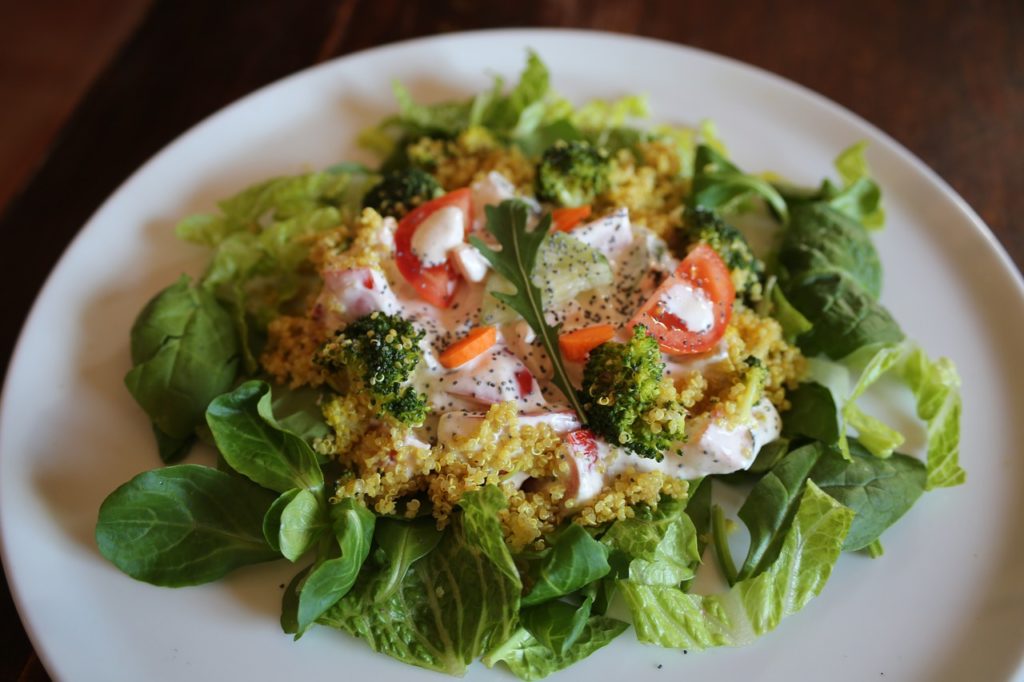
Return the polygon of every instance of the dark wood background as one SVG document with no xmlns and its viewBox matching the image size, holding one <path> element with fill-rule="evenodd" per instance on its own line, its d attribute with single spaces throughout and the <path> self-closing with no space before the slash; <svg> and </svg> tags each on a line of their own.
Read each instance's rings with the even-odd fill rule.
<svg viewBox="0 0 1024 682">
<path fill-rule="evenodd" d="M 45 278 L 68 242 L 105 198 L 146 159 L 202 118 L 252 90 L 312 64 L 379 44 L 437 33 L 495 27 L 556 26 L 588 28 L 649 36 L 707 49 L 768 69 L 824 94 L 885 130 L 942 175 L 985 220 L 1019 267 L 1024 260 L 1024 100 L 1024 3 L 1019 0 L 907 2 L 867 0 L 845 3 L 775 2 L 767 0 L 678 1 L 521 0 L 509 3 L 443 2 L 384 0 L 53 0 L 31 4 L 0 0 L 0 25 L 6 29 L 0 61 L 0 149 L 5 151 L 0 168 L 0 278 L 0 373 L 4 373 L 20 326 Z M 4 583 L 0 614 L 3 631 L 0 680 L 48 680 L 29 643 Z M 32 57 L 20 67 L 10 56 Z"/>
</svg>

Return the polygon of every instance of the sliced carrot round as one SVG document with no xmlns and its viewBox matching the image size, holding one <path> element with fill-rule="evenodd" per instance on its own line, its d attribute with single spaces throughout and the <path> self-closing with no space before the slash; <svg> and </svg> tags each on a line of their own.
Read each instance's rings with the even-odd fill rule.
<svg viewBox="0 0 1024 682">
<path fill-rule="evenodd" d="M 582 221 L 591 215 L 591 208 L 588 204 L 580 207 L 557 208 L 552 211 L 552 218 L 554 230 L 559 231 L 569 231 L 573 229 Z"/>
<path fill-rule="evenodd" d="M 495 326 L 474 328 L 464 337 L 443 351 L 439 357 L 441 365 L 449 369 L 457 368 L 483 353 L 497 342 L 497 331 Z"/>
<path fill-rule="evenodd" d="M 585 361 L 590 351 L 613 338 L 616 332 L 612 325 L 600 324 L 572 331 L 559 336 L 559 345 L 563 358 L 570 361 L 580 362 Z"/>
</svg>

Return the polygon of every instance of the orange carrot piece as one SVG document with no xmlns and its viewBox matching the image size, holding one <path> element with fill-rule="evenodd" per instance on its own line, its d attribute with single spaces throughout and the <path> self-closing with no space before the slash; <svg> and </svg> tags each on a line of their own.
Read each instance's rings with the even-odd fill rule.
<svg viewBox="0 0 1024 682">
<path fill-rule="evenodd" d="M 573 229 L 582 221 L 591 215 L 592 209 L 588 204 L 584 206 L 569 208 L 557 208 L 552 211 L 552 219 L 555 231 L 569 231 Z"/>
<path fill-rule="evenodd" d="M 601 324 L 580 329 L 560 335 L 559 340 L 559 345 L 562 355 L 566 360 L 578 362 L 585 361 L 590 351 L 613 338 L 616 332 L 613 326 L 606 324 Z"/>
<path fill-rule="evenodd" d="M 439 357 L 441 365 L 449 369 L 457 368 L 483 353 L 497 342 L 497 327 L 489 326 L 487 327 L 478 327 L 471 330 L 466 336 L 443 351 Z"/>
</svg>

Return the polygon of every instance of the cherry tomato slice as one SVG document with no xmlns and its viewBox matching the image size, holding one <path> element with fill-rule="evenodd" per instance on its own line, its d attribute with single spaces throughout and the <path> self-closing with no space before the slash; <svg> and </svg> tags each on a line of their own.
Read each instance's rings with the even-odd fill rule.
<svg viewBox="0 0 1024 682">
<path fill-rule="evenodd" d="M 641 323 L 657 339 L 660 347 L 666 353 L 679 355 L 701 353 L 711 350 L 722 337 L 729 322 L 735 297 L 735 291 L 728 268 L 712 248 L 701 243 L 689 253 L 673 274 L 664 281 L 630 321 L 629 328 Z M 698 331 L 691 331 L 681 319 L 663 308 L 662 302 L 673 287 L 681 284 L 701 290 L 713 306 L 713 322 L 710 328 Z"/>
<path fill-rule="evenodd" d="M 452 301 L 460 276 L 450 262 L 426 268 L 412 250 L 411 245 L 413 234 L 426 218 L 439 209 L 449 206 L 453 206 L 461 210 L 467 231 L 471 228 L 471 193 L 469 188 L 463 188 L 449 193 L 419 206 L 405 216 L 399 223 L 395 234 L 396 260 L 399 271 L 408 282 L 413 285 L 422 299 L 440 308 L 447 308 Z"/>
</svg>

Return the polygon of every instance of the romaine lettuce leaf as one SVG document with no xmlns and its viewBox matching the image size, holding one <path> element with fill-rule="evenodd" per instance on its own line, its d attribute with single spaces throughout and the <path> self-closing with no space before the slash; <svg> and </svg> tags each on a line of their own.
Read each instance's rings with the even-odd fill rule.
<svg viewBox="0 0 1024 682">
<path fill-rule="evenodd" d="M 686 593 L 675 587 L 663 585 L 646 585 L 630 580 L 620 581 L 620 587 L 630 608 L 638 637 L 642 641 L 666 647 L 689 649 L 742 645 L 774 629 L 783 618 L 802 609 L 811 598 L 819 594 L 826 583 L 839 554 L 855 513 L 820 490 L 812 481 L 808 481 L 792 523 L 786 535 L 777 559 L 760 575 L 737 583 L 725 593 L 705 596 Z"/>
<path fill-rule="evenodd" d="M 572 645 L 559 654 L 540 642 L 523 627 L 483 659 L 485 664 L 491 667 L 503 661 L 513 673 L 521 679 L 530 681 L 539 680 L 555 672 L 582 660 L 614 639 L 628 628 L 628 623 L 602 616 L 591 616 L 586 623 Z"/>
<path fill-rule="evenodd" d="M 352 591 L 320 618 L 321 623 L 344 630 L 365 640 L 375 650 L 410 664 L 455 675 L 462 675 L 471 661 L 510 638 L 515 628 L 522 586 L 511 556 L 504 542 L 497 515 L 506 502 L 501 491 L 493 486 L 465 494 L 459 504 L 461 512 L 454 515 L 439 544 L 409 567 L 398 589 L 381 602 L 377 596 L 388 592 L 380 588 L 393 574 L 387 563 L 397 560 L 385 554 L 383 567 L 369 561 L 364 567 Z"/>
<path fill-rule="evenodd" d="M 636 584 L 667 585 L 677 586 L 682 582 L 693 578 L 699 559 L 697 533 L 693 523 L 686 513 L 686 501 L 664 497 L 655 511 L 648 513 L 638 513 L 635 517 L 617 521 L 610 527 L 601 540 L 611 551 L 609 559 L 618 577 L 627 577 Z"/>
</svg>

